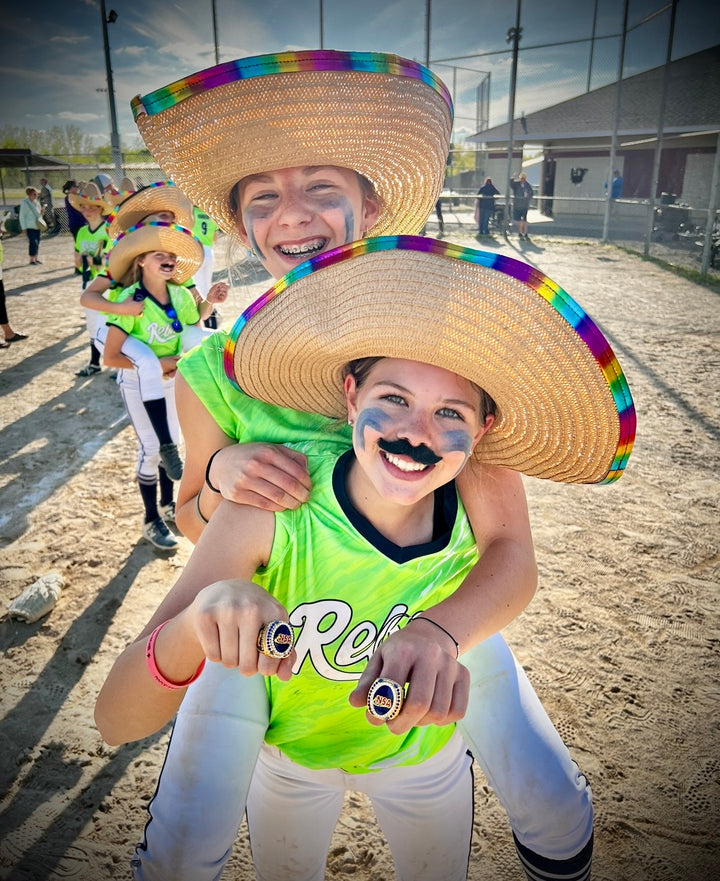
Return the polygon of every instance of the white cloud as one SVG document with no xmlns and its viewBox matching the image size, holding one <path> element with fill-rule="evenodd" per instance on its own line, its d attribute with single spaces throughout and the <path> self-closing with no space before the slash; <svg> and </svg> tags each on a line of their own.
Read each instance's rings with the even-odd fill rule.
<svg viewBox="0 0 720 881">
<path fill-rule="evenodd" d="M 114 50 L 113 55 L 118 56 L 141 57 L 147 53 L 147 48 L 139 45 L 129 46 L 120 47 Z"/>
<path fill-rule="evenodd" d="M 92 113 L 86 113 L 70 111 L 60 111 L 55 115 L 60 119 L 75 122 L 90 122 L 101 118 L 98 114 Z"/>
<path fill-rule="evenodd" d="M 49 42 L 54 43 L 59 43 L 73 45 L 80 43 L 86 42 L 90 39 L 89 35 L 73 34 L 75 35 L 55 35 L 50 38 Z"/>
</svg>

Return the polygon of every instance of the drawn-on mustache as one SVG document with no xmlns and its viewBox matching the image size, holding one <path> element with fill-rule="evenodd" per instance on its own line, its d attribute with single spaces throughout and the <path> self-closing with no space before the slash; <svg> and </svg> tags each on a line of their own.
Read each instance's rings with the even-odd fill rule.
<svg viewBox="0 0 720 881">
<path fill-rule="evenodd" d="M 384 451 L 393 455 L 401 455 L 406 456 L 423 465 L 433 465 L 441 461 L 441 457 L 437 456 L 427 445 L 414 446 L 404 439 L 400 439 L 393 441 L 389 441 L 381 438 L 378 442 L 378 446 Z"/>
</svg>

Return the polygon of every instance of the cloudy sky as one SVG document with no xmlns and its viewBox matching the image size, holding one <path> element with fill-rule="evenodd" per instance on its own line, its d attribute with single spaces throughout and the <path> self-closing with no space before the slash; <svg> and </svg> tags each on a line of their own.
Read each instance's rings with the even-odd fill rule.
<svg viewBox="0 0 720 881">
<path fill-rule="evenodd" d="M 430 65 L 445 81 L 456 99 L 456 140 L 476 130 L 478 85 L 484 80 L 490 84 L 489 125 L 498 125 L 508 118 L 508 90 L 511 62 L 505 35 L 515 22 L 516 0 L 215 0 L 220 62 L 256 54 L 320 47 L 320 18 L 325 49 L 392 52 L 425 62 L 427 10 L 430 1 Z M 54 125 L 73 124 L 107 144 L 110 130 L 100 7 L 98 0 L 36 0 L 28 6 L 17 2 L 13 13 L 4 12 L 0 24 L 3 50 L 0 59 L 0 123 L 42 130 Z M 591 84 L 593 88 L 615 80 L 624 0 L 522 0 L 522 35 L 515 111 L 529 113 L 586 90 L 594 14 L 597 6 Z M 118 19 L 108 27 L 121 147 L 139 146 L 139 137 L 129 109 L 129 100 L 215 63 L 211 0 L 106 0 L 106 13 L 115 10 Z M 669 16 L 666 0 L 630 0 L 625 71 L 630 74 L 665 63 Z M 673 52 L 674 59 L 720 43 L 720 4 L 706 0 L 679 0 Z M 637 24 L 661 9 L 666 10 L 638 28 Z"/>
</svg>

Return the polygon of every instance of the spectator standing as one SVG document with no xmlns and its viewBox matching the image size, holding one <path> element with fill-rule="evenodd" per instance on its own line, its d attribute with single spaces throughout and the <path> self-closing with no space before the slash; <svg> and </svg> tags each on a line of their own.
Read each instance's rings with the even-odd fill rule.
<svg viewBox="0 0 720 881">
<path fill-rule="evenodd" d="M 534 194 L 534 190 L 527 180 L 526 174 L 521 172 L 517 181 L 513 177 L 510 182 L 513 195 L 513 218 L 517 225 L 519 238 L 522 240 L 528 240 L 528 230 L 527 215 L 531 200 Z"/>
<path fill-rule="evenodd" d="M 26 198 L 20 203 L 19 218 L 21 229 L 25 231 L 29 242 L 29 265 L 38 265 L 42 262 L 38 259 L 42 217 L 41 208 L 38 197 L 38 191 L 33 187 L 26 187 Z"/>
<path fill-rule="evenodd" d="M 439 230 L 439 235 L 442 236 L 444 235 L 444 220 L 442 208 L 442 200 L 438 199 L 435 206 L 435 211 L 438 222 Z"/>
<path fill-rule="evenodd" d="M 42 214 L 50 234 L 57 234 L 58 228 L 54 212 L 53 196 L 52 189 L 46 177 L 42 177 L 40 181 L 39 198 Z"/>
<path fill-rule="evenodd" d="M 623 185 L 624 182 L 623 177 L 618 169 L 614 169 L 610 187 L 610 198 L 614 200 L 622 197 Z M 607 184 L 605 184 L 605 188 L 607 189 Z"/>
<path fill-rule="evenodd" d="M 500 195 L 499 191 L 494 185 L 491 178 L 487 177 L 484 183 L 478 190 L 479 201 L 478 224 L 478 234 L 482 236 L 489 235 L 489 223 L 495 209 L 495 196 Z"/>
</svg>

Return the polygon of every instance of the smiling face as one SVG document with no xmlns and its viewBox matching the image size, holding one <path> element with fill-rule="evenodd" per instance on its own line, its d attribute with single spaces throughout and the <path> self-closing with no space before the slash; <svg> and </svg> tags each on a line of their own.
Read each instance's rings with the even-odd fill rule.
<svg viewBox="0 0 720 881">
<path fill-rule="evenodd" d="M 279 278 L 303 261 L 320 253 L 358 239 L 376 222 L 379 215 L 379 202 L 364 190 L 357 172 L 334 166 L 304 166 L 295 168 L 288 168 L 244 178 L 237 186 L 237 199 L 239 208 L 238 231 L 243 242 L 254 250 L 272 277 Z"/>
<path fill-rule="evenodd" d="M 408 360 L 384 358 L 374 363 L 360 385 L 354 375 L 347 375 L 344 385 L 350 419 L 353 424 L 353 444 L 357 461 L 351 472 L 348 490 L 354 503 L 361 499 L 390 502 L 405 506 L 412 506 L 455 477 L 463 467 L 480 439 L 493 423 L 493 416 L 483 417 L 480 389 L 467 380 L 441 368 Z"/>
<path fill-rule="evenodd" d="M 79 209 L 91 229 L 96 229 L 99 224 L 103 221 L 103 217 L 102 210 L 99 206 L 91 204 L 81 204 Z"/>
<path fill-rule="evenodd" d="M 171 280 L 176 268 L 176 255 L 167 252 L 159 251 L 153 251 L 145 254 L 138 258 L 137 263 L 142 270 L 142 277 L 144 282 L 151 282 L 154 280 L 161 280 L 166 283 Z"/>
</svg>

